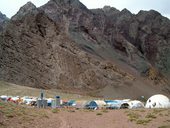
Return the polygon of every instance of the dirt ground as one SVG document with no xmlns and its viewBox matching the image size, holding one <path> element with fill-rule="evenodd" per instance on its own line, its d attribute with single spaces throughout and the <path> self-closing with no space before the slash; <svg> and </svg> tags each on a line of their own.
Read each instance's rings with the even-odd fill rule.
<svg viewBox="0 0 170 128">
<path fill-rule="evenodd" d="M 46 113 L 42 116 L 36 116 L 32 113 L 29 117 L 27 116 L 24 120 L 19 117 L 14 117 L 6 118 L 4 121 L 3 116 L 0 112 L 0 128 L 32 128 L 30 127 L 39 128 L 170 128 L 170 109 L 151 109 L 125 110 L 88 110 L 80 109 L 82 110 L 68 109 L 45 109 L 37 112 L 41 112 L 42 111 Z"/>
<path fill-rule="evenodd" d="M 60 112 L 57 114 L 59 119 L 61 120 L 61 128 L 163 128 L 170 128 L 170 110 L 161 111 L 155 112 L 151 110 L 105 110 L 90 111 L 84 110 L 80 110 L 76 111 L 64 111 Z M 150 116 L 150 117 L 148 116 L 149 114 Z M 135 118 L 137 119 L 132 119 Z"/>
</svg>

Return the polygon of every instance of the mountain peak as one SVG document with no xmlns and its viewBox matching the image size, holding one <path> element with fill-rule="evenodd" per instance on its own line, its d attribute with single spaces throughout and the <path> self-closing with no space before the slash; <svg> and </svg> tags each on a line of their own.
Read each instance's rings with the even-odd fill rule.
<svg viewBox="0 0 170 128">
<path fill-rule="evenodd" d="M 2 31 L 4 26 L 5 26 L 6 22 L 6 21 L 10 20 L 6 17 L 6 15 L 0 12 L 0 33 Z"/>
<path fill-rule="evenodd" d="M 0 10 L 0 23 L 3 22 L 3 21 L 8 19 L 5 14 L 3 14 Z"/>
<path fill-rule="evenodd" d="M 109 6 L 104 6 L 102 10 L 108 15 L 109 14 L 115 14 L 120 12 L 120 11 L 113 7 Z"/>
<path fill-rule="evenodd" d="M 121 12 L 123 14 L 125 14 L 132 15 L 132 14 L 128 9 L 124 8 Z"/>
<path fill-rule="evenodd" d="M 15 15 L 10 19 L 15 20 L 19 18 L 20 18 L 25 15 L 31 11 L 36 9 L 36 7 L 33 3 L 29 1 L 29 3 L 28 1 L 25 5 L 20 8 L 16 15 Z"/>
<path fill-rule="evenodd" d="M 25 12 L 25 11 L 29 11 L 35 9 L 36 9 L 36 7 L 33 3 L 29 1 L 29 3 L 28 1 L 25 5 L 20 8 L 20 11 Z"/>
<path fill-rule="evenodd" d="M 152 10 L 146 11 L 142 10 L 138 12 L 137 16 L 139 21 L 143 21 L 142 22 L 147 20 L 150 19 L 154 20 L 156 17 L 161 17 L 161 14 L 158 12 L 154 10 Z"/>
<path fill-rule="evenodd" d="M 81 2 L 78 0 L 51 0 L 57 3 L 64 4 L 68 4 L 77 3 Z"/>
<path fill-rule="evenodd" d="M 105 11 L 109 11 L 111 8 L 111 6 L 107 6 L 107 5 L 103 7 L 104 12 Z"/>
<path fill-rule="evenodd" d="M 73 6 L 74 8 L 78 8 L 87 9 L 85 5 L 84 5 L 78 0 L 52 0 L 49 2 L 55 2 L 57 5 L 62 6 Z"/>
<path fill-rule="evenodd" d="M 144 11 L 145 10 L 140 10 L 138 13 L 138 15 L 153 15 L 155 16 L 158 15 L 156 16 L 161 15 L 160 13 L 154 10 Z"/>
<path fill-rule="evenodd" d="M 3 15 L 1 11 L 0 12 L 0 16 Z"/>
</svg>

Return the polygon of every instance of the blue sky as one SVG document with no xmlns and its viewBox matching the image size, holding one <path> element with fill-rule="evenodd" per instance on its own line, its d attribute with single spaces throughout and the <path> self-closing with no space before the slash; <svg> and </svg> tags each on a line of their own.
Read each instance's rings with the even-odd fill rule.
<svg viewBox="0 0 170 128">
<path fill-rule="evenodd" d="M 101 8 L 105 5 L 109 5 L 118 9 L 121 10 L 125 8 L 126 8 L 131 11 L 131 12 L 136 14 L 137 12 L 138 14 L 139 10 L 148 10 L 153 9 L 158 11 L 163 15 L 169 18 L 170 18 L 170 0 L 80 0 L 81 2 L 89 8 Z M 5 14 L 10 18 L 12 16 L 19 10 L 19 8 L 29 1 L 30 1 L 36 5 L 38 7 L 48 2 L 50 0 L 0 0 L 0 11 Z"/>
</svg>

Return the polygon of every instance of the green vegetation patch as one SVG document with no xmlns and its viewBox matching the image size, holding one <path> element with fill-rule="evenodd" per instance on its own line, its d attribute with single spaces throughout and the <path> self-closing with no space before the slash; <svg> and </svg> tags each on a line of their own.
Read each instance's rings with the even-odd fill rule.
<svg viewBox="0 0 170 128">
<path fill-rule="evenodd" d="M 166 109 L 153 109 L 153 114 L 158 114 L 162 112 L 168 110 Z"/>
<path fill-rule="evenodd" d="M 153 120 L 149 119 L 139 119 L 141 120 L 137 120 L 136 123 L 137 124 L 145 125 L 149 123 L 149 122 Z"/>
<path fill-rule="evenodd" d="M 166 125 L 158 127 L 159 128 L 170 128 L 170 125 Z"/>
<path fill-rule="evenodd" d="M 49 118 L 47 114 L 43 109 L 29 108 L 27 107 L 29 106 L 20 106 L 13 103 L 1 101 L 0 99 L 0 114 L 2 114 L 4 118 L 5 121 L 9 120 L 9 121 L 13 118 L 17 119 L 19 124 L 24 123 L 30 123 L 36 119 L 41 118 Z M 8 125 L 9 124 L 6 124 L 6 128 Z M 3 121 L 0 123 L 4 123 Z"/>
<path fill-rule="evenodd" d="M 57 109 L 52 109 L 52 113 L 59 113 L 59 110 Z"/>
<path fill-rule="evenodd" d="M 68 112 L 72 112 L 73 113 L 77 111 L 73 110 L 68 110 Z"/>
<path fill-rule="evenodd" d="M 108 110 L 105 109 L 101 111 L 104 113 L 108 113 Z"/>
<path fill-rule="evenodd" d="M 152 113 L 147 114 L 145 117 L 148 118 L 153 119 L 158 118 Z"/>
<path fill-rule="evenodd" d="M 103 114 L 99 112 L 95 114 L 98 116 L 101 116 Z"/>
<path fill-rule="evenodd" d="M 131 112 L 127 114 L 128 117 L 130 121 L 137 121 L 141 116 L 142 115 L 138 115 L 140 114 L 133 112 Z"/>
</svg>

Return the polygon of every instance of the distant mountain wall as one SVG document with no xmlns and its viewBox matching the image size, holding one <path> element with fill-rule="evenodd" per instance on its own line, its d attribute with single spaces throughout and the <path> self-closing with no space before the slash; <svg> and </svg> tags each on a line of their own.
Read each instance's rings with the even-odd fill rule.
<svg viewBox="0 0 170 128">
<path fill-rule="evenodd" d="M 170 21 L 159 13 L 153 10 L 147 11 L 140 11 L 136 16 L 126 9 L 120 11 L 112 7 L 106 6 L 101 9 L 96 9 L 88 10 L 83 4 L 77 0 L 51 0 L 46 4 L 38 9 L 37 7 L 30 2 L 25 5 L 9 20 L 0 36 L 0 79 L 23 85 L 46 89 L 55 88 L 69 91 L 80 92 L 85 92 L 103 89 L 109 85 L 113 87 L 120 94 L 128 94 L 127 87 L 140 93 L 135 95 L 149 94 L 149 89 L 156 92 L 163 92 L 170 95 L 170 87 L 167 79 L 170 75 Z M 157 87 L 152 85 L 157 85 Z"/>
</svg>

